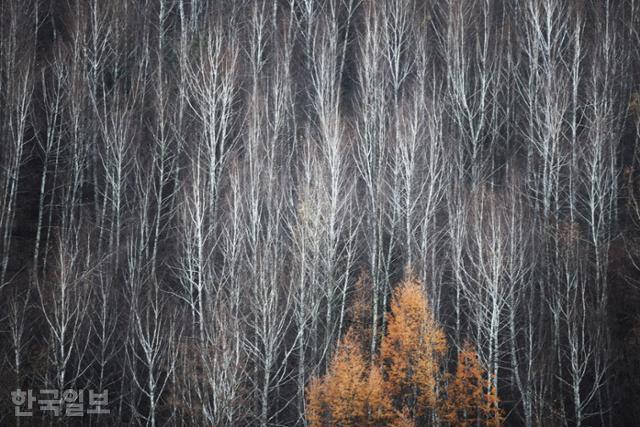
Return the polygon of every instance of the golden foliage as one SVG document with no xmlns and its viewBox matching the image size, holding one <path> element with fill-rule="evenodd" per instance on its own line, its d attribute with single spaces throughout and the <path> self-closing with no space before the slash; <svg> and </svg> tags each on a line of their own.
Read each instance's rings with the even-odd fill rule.
<svg viewBox="0 0 640 427">
<path fill-rule="evenodd" d="M 307 419 L 310 426 L 385 426 L 408 427 L 425 422 L 432 416 L 438 415 L 441 420 L 455 426 L 468 426 L 475 425 L 496 426 L 501 424 L 503 419 L 495 386 L 480 362 L 474 349 L 467 343 L 459 353 L 456 374 L 445 388 L 442 363 L 448 349 L 445 334 L 434 318 L 419 280 L 408 270 L 402 283 L 397 287 L 392 298 L 386 333 L 382 339 L 379 357 L 368 363 L 362 344 L 363 336 L 368 337 L 365 319 L 366 307 L 364 285 L 367 276 L 362 275 L 358 281 L 358 296 L 354 305 L 352 327 L 339 344 L 324 377 L 312 379 L 307 388 Z"/>
<path fill-rule="evenodd" d="M 325 397 L 325 388 L 323 380 L 317 377 L 312 377 L 307 387 L 306 392 L 307 403 L 306 408 L 306 417 L 310 426 L 319 426 L 323 425 L 323 421 L 328 408 L 326 408 Z"/>
<path fill-rule="evenodd" d="M 502 424 L 503 418 L 499 406 L 499 399 L 493 382 L 480 362 L 477 354 L 471 344 L 467 342 L 459 353 L 455 377 L 447 388 L 446 399 L 443 403 L 442 419 L 453 425 L 462 427 L 478 425 L 491 426 L 498 426 Z"/>
<path fill-rule="evenodd" d="M 397 408 L 407 408 L 414 417 L 421 417 L 437 407 L 437 392 L 439 379 L 441 375 L 441 362 L 447 350 L 445 335 L 434 319 L 419 281 L 410 272 L 403 282 L 396 290 L 392 301 L 387 330 L 381 345 L 381 358 L 386 380 L 385 384 L 388 394 L 392 395 Z"/>
<path fill-rule="evenodd" d="M 391 401 L 385 396 L 382 384 L 382 376 L 377 367 L 373 366 L 369 369 L 353 333 L 349 332 L 341 342 L 330 364 L 327 374 L 321 379 L 316 378 L 312 379 L 307 389 L 307 419 L 310 426 L 327 426 L 331 425 L 350 426 L 381 426 L 386 424 L 392 414 Z"/>
<path fill-rule="evenodd" d="M 395 418 L 389 425 L 391 427 L 416 427 L 416 424 L 412 417 L 409 414 L 407 409 L 397 414 Z"/>
</svg>

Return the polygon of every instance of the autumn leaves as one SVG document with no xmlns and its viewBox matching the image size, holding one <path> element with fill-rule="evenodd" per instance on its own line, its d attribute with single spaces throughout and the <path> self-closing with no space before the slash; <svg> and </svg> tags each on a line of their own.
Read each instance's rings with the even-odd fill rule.
<svg viewBox="0 0 640 427">
<path fill-rule="evenodd" d="M 321 378 L 313 378 L 308 387 L 307 397 L 308 401 L 307 410 L 307 418 L 311 426 L 338 425 L 352 426 L 361 425 L 374 425 L 387 422 L 392 414 L 392 402 L 386 394 L 380 367 L 375 364 L 368 365 L 357 340 L 353 333 L 348 333 L 340 343 L 331 363 L 327 374 Z"/>
<path fill-rule="evenodd" d="M 461 426 L 481 425 L 498 426 L 502 420 L 496 388 L 471 345 L 467 343 L 458 353 L 455 374 L 449 374 L 447 363 L 448 347 L 444 331 L 434 318 L 421 283 L 409 272 L 394 293 L 387 319 L 386 333 L 381 339 L 378 354 L 369 355 L 362 349 L 367 348 L 367 332 L 357 325 L 350 330 L 339 343 L 325 375 L 311 380 L 307 388 L 307 419 L 310 426 L 378 426 L 389 425 L 400 426 L 446 424 Z"/>
<path fill-rule="evenodd" d="M 436 323 L 430 311 L 420 283 L 413 278 L 409 278 L 397 290 L 392 301 L 386 336 L 382 338 L 380 353 L 382 363 L 385 368 L 389 393 L 394 396 L 399 406 L 409 408 L 412 413 L 425 413 L 436 405 L 437 375 L 447 349 L 447 345 L 443 331 Z"/>
</svg>

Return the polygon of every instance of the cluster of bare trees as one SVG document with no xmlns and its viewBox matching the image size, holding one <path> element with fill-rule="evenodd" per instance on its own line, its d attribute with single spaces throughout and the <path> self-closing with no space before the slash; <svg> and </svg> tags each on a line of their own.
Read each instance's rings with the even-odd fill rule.
<svg viewBox="0 0 640 427">
<path fill-rule="evenodd" d="M 221 2 L 198 0 L 67 0 L 7 0 L 0 2 L 0 328 L 3 374 L 0 422 L 15 422 L 10 389 L 108 389 L 110 415 L 86 415 L 92 424 L 199 425 L 305 425 L 305 390 L 311 377 L 324 374 L 341 337 L 358 316 L 369 321 L 368 354 L 377 354 L 386 326 L 393 287 L 410 265 L 452 344 L 446 364 L 451 372 L 464 342 L 471 342 L 498 392 L 507 423 L 515 425 L 622 425 L 640 416 L 638 381 L 624 379 L 639 374 L 640 167 L 640 2 L 636 0 L 477 0 L 248 0 Z M 354 311 L 356 282 L 360 288 L 366 315 Z"/>
</svg>

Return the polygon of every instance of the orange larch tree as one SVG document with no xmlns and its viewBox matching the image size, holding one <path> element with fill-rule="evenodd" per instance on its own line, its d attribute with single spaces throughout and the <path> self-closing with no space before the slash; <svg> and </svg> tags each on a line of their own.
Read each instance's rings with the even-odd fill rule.
<svg viewBox="0 0 640 427">
<path fill-rule="evenodd" d="M 394 417 L 391 401 L 385 394 L 382 384 L 382 376 L 377 366 L 369 366 L 364 358 L 358 341 L 352 332 L 348 332 L 339 344 L 325 376 L 321 378 L 315 378 L 311 380 L 307 389 L 307 419 L 311 427 L 336 425 L 345 426 L 380 426 L 387 425 Z"/>
<path fill-rule="evenodd" d="M 499 399 L 494 385 L 486 370 L 482 365 L 475 350 L 471 344 L 466 342 L 458 355 L 456 373 L 446 390 L 446 398 L 443 402 L 441 418 L 453 426 L 467 427 L 480 425 L 487 426 L 498 426 L 502 424 L 503 418 L 499 405 Z"/>
<path fill-rule="evenodd" d="M 395 291 L 391 304 L 391 310 L 388 320 L 387 332 L 381 342 L 380 358 L 385 376 L 385 387 L 388 393 L 393 399 L 397 411 L 407 410 L 412 418 L 417 419 L 427 417 L 436 410 L 438 399 L 438 386 L 441 375 L 442 360 L 447 350 L 445 334 L 434 319 L 420 281 L 408 270 L 403 281 Z"/>
<path fill-rule="evenodd" d="M 352 327 L 339 343 L 324 377 L 312 379 L 307 388 L 307 419 L 310 426 L 397 426 L 426 425 L 439 419 L 454 426 L 470 426 L 474 425 L 499 426 L 503 419 L 495 386 L 472 346 L 466 343 L 458 355 L 456 373 L 447 386 L 443 385 L 447 377 L 442 367 L 447 348 L 445 334 L 434 318 L 420 282 L 409 270 L 403 281 L 395 290 L 388 319 L 387 330 L 381 341 L 380 355 L 373 355 L 371 363 L 362 342 L 368 328 L 358 320 L 364 310 L 356 302 Z"/>
</svg>

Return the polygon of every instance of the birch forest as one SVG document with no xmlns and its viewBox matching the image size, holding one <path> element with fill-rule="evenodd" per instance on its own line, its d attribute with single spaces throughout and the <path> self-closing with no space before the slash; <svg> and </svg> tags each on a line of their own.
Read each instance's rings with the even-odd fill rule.
<svg viewBox="0 0 640 427">
<path fill-rule="evenodd" d="M 640 419 L 640 0 L 0 0 L 0 425 L 15 426 L 634 426 Z M 88 390 L 108 394 L 103 413 L 89 412 Z M 83 416 L 69 417 L 73 391 L 85 396 Z M 59 412 L 42 409 L 43 389 L 55 394 Z M 17 415 L 33 404 L 31 416 Z"/>
</svg>

